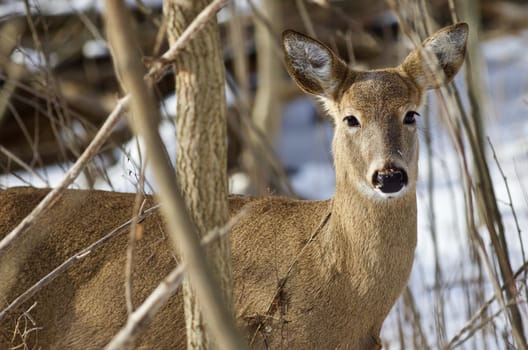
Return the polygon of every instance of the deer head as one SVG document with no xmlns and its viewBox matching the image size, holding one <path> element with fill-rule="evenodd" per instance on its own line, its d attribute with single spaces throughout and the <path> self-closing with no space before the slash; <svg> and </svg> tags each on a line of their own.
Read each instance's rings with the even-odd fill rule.
<svg viewBox="0 0 528 350">
<path fill-rule="evenodd" d="M 283 35 L 283 46 L 288 72 L 301 89 L 320 98 L 334 121 L 335 129 L 333 144 L 337 188 L 354 189 L 362 195 L 380 200 L 400 197 L 406 193 L 414 193 L 417 175 L 418 142 L 416 126 L 417 111 L 422 104 L 425 91 L 440 86 L 428 64 L 431 60 L 423 56 L 427 51 L 434 54 L 447 82 L 453 79 L 464 61 L 468 26 L 463 22 L 440 30 L 424 41 L 421 48 L 411 52 L 399 67 L 366 71 L 353 71 L 325 45 L 316 40 L 294 31 L 285 31 Z"/>
</svg>

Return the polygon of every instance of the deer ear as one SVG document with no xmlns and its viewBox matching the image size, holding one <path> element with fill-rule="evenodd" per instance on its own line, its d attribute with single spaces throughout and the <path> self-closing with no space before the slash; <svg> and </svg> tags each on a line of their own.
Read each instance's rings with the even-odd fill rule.
<svg viewBox="0 0 528 350">
<path fill-rule="evenodd" d="M 445 72 L 446 82 L 450 82 L 454 77 L 464 62 L 468 32 L 468 25 L 465 23 L 460 23 L 443 28 L 433 34 L 422 43 L 423 49 L 435 54 L 441 69 Z M 415 81 L 417 85 L 424 89 L 440 88 L 442 77 L 435 79 L 432 72 L 436 70 L 428 67 L 427 59 L 423 57 L 419 49 L 414 49 L 407 57 L 400 67 Z"/>
<path fill-rule="evenodd" d="M 348 68 L 345 63 L 334 54 L 330 48 L 318 41 L 295 31 L 288 30 L 283 33 L 283 38 L 282 43 L 285 56 L 285 60 L 289 74 L 303 91 L 322 97 L 331 98 L 335 97 L 336 93 L 347 73 Z"/>
</svg>

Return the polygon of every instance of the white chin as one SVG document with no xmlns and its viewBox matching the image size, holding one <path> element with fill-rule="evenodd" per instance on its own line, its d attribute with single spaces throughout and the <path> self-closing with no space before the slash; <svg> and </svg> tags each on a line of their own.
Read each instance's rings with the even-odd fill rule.
<svg viewBox="0 0 528 350">
<path fill-rule="evenodd" d="M 407 188 L 407 187 L 405 184 L 399 191 L 390 193 L 385 193 L 380 190 L 377 188 L 370 190 L 374 192 L 376 196 L 380 197 L 382 199 L 392 199 L 397 198 L 401 196 L 406 192 Z"/>
<path fill-rule="evenodd" d="M 366 184 L 360 184 L 359 187 L 360 191 L 368 197 L 377 200 L 383 200 L 381 201 L 395 199 L 400 197 L 408 191 L 408 186 L 404 185 L 400 190 L 396 192 L 388 193 L 383 192 L 379 189 Z"/>
</svg>

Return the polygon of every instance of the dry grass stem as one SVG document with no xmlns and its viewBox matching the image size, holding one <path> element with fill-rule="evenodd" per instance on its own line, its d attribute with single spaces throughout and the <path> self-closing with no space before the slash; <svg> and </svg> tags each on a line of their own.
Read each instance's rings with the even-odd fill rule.
<svg viewBox="0 0 528 350">
<path fill-rule="evenodd" d="M 43 329 L 37 325 L 30 313 L 34 308 L 38 304 L 34 303 L 18 317 L 16 323 L 10 343 L 14 345 L 8 350 L 30 349 L 29 345 L 28 345 L 30 337 L 36 337 L 38 330 Z M 18 343 L 18 338 L 20 343 L 17 345 L 14 344 Z"/>
<path fill-rule="evenodd" d="M 522 234 L 517 215 L 514 207 L 508 180 L 501 166 L 496 154 L 495 149 L 489 137 L 487 137 L 487 140 L 491 149 L 493 157 L 496 163 L 498 169 L 504 182 L 508 198 L 508 202 L 506 203 L 510 209 L 513 217 L 518 235 L 521 252 L 522 261 L 525 262 L 527 261 L 522 238 Z"/>
<path fill-rule="evenodd" d="M 403 299 L 404 303 L 408 308 L 412 316 L 413 322 L 414 331 L 418 333 L 418 338 L 413 341 L 419 341 L 418 348 L 426 350 L 430 350 L 430 347 L 428 343 L 426 333 L 422 325 L 420 312 L 417 307 L 413 294 L 410 288 L 408 286 L 403 293 Z"/>
<path fill-rule="evenodd" d="M 138 216 L 142 213 L 146 200 L 144 196 L 145 174 L 147 163 L 147 159 L 143 160 L 140 143 L 137 139 L 137 150 L 139 158 L 140 174 L 136 186 L 136 193 L 134 203 L 132 223 L 129 232 L 129 242 L 127 246 L 125 269 L 125 297 L 128 315 L 132 313 L 134 309 L 133 296 L 133 275 L 132 273 L 133 269 L 136 243 L 138 234 L 142 229 L 142 227 L 138 225 Z"/>
<path fill-rule="evenodd" d="M 304 26 L 308 34 L 312 37 L 316 39 L 317 39 L 316 30 L 315 32 L 314 26 L 307 9 L 306 7 L 305 0 L 295 0 L 297 9 L 298 10 L 302 20 Z"/>
<path fill-rule="evenodd" d="M 486 314 L 487 308 L 490 305 L 485 304 L 473 318 L 461 329 L 443 349 L 448 350 L 454 349 L 460 346 L 470 339 L 477 332 L 482 329 L 505 311 L 500 309 L 491 315 L 484 318 Z M 510 307 L 518 304 L 514 302 L 505 306 Z"/>
</svg>

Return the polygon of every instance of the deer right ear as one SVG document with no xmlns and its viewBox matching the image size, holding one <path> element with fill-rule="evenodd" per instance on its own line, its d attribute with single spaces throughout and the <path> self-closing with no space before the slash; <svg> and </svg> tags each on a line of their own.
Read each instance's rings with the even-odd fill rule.
<svg viewBox="0 0 528 350">
<path fill-rule="evenodd" d="M 464 61 L 466 50 L 466 45 L 468 34 L 468 25 L 465 23 L 459 23 L 444 28 L 433 34 L 422 43 L 423 50 L 433 53 L 436 57 L 441 70 L 445 73 L 446 82 L 450 82 L 454 77 L 461 67 Z M 434 69 L 428 67 L 429 62 L 422 55 L 419 49 L 415 49 L 407 57 L 401 65 L 402 69 L 414 80 L 417 85 L 424 89 L 438 88 L 441 84 L 433 74 Z"/>
<path fill-rule="evenodd" d="M 288 30 L 283 33 L 283 49 L 288 72 L 302 90 L 315 95 L 328 98 L 334 98 L 341 83 L 346 75 L 347 67 L 345 63 L 334 54 L 330 48 L 316 40 L 292 30 Z"/>
</svg>

